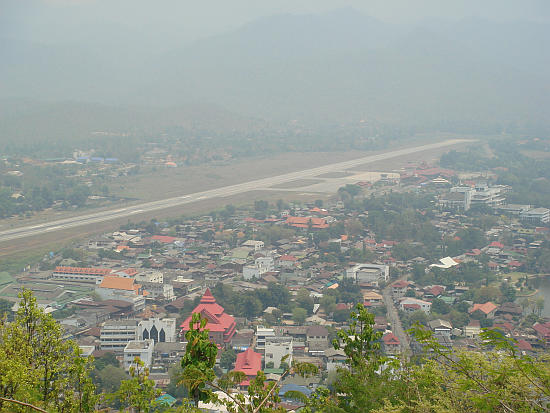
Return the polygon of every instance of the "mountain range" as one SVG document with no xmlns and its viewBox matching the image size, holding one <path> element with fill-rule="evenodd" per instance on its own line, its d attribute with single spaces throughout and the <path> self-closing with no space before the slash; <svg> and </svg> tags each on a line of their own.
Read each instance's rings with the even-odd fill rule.
<svg viewBox="0 0 550 413">
<path fill-rule="evenodd" d="M 542 134 L 550 130 L 550 50 L 546 43 L 550 36 L 549 24 L 520 21 L 500 23 L 479 19 L 452 21 L 431 20 L 412 25 L 384 23 L 352 9 L 339 9 L 328 13 L 301 15 L 284 14 L 261 18 L 222 35 L 202 39 L 167 51 L 150 44 L 140 46 L 132 37 L 116 38 L 111 47 L 105 44 L 109 33 L 87 40 L 39 43 L 22 38 L 3 36 L 0 40 L 2 54 L 0 95 L 9 108 L 13 98 L 45 102 L 90 102 L 82 105 L 82 110 L 89 111 L 89 106 L 117 108 L 113 113 L 127 107 L 156 108 L 150 113 L 158 113 L 162 107 L 201 108 L 211 107 L 248 117 L 277 121 L 301 120 L 313 123 L 371 121 L 404 125 L 433 130 L 518 130 Z M 13 121 L 33 111 L 20 109 L 1 116 L 0 134 Z M 157 121 L 132 110 L 133 116 L 152 123 Z"/>
</svg>

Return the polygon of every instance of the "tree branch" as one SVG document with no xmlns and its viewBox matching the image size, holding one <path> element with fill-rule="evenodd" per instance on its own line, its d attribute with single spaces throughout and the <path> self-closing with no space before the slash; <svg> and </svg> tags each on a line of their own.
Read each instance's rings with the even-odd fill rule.
<svg viewBox="0 0 550 413">
<path fill-rule="evenodd" d="M 13 399 L 6 398 L 2 397 L 0 397 L 0 400 L 6 402 L 8 402 L 16 404 L 27 407 L 40 412 L 44 413 L 48 413 L 47 411 L 28 403 L 27 403 Z"/>
<path fill-rule="evenodd" d="M 281 381 L 289 372 L 291 370 L 286 370 L 275 383 L 267 395 L 259 405 L 255 408 L 253 412 L 257 413 L 265 403 L 271 396 L 273 392 L 277 387 L 277 386 Z"/>
<path fill-rule="evenodd" d="M 221 391 L 233 400 L 241 409 L 244 413 L 246 411 L 245 406 L 244 406 L 231 395 L 231 393 L 212 382 L 208 382 L 208 381 L 205 383 Z"/>
</svg>

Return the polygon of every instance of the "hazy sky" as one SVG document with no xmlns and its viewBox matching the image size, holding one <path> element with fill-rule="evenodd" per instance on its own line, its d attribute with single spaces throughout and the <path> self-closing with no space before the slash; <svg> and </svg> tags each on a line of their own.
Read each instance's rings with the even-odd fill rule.
<svg viewBox="0 0 550 413">
<path fill-rule="evenodd" d="M 170 36 L 166 44 L 191 41 L 197 38 L 218 34 L 263 16 L 282 13 L 303 13 L 320 12 L 343 7 L 352 7 L 378 19 L 391 22 L 413 22 L 425 19 L 440 18 L 459 19 L 469 17 L 481 17 L 499 21 L 517 19 L 550 21 L 550 0 L 544 0 L 349 0 L 207 0 L 201 1 L 175 0 L 0 0 L 0 35 L 25 38 L 29 40 L 56 41 L 77 41 L 80 36 L 93 36 L 94 30 L 109 30 L 119 28 L 129 36 L 134 32 L 148 33 L 152 38 L 152 44 L 166 36 Z"/>
</svg>

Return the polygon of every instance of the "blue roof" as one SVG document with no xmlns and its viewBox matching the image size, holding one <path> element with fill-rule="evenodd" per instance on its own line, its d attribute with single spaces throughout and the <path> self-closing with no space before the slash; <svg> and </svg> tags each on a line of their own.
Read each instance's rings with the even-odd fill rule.
<svg viewBox="0 0 550 413">
<path fill-rule="evenodd" d="M 293 384 L 286 384 L 281 387 L 281 388 L 279 392 L 279 396 L 283 397 L 285 393 L 286 393 L 290 391 L 295 391 L 303 393 L 304 395 L 308 397 L 311 395 L 312 391 L 308 388 L 304 386 Z"/>
</svg>

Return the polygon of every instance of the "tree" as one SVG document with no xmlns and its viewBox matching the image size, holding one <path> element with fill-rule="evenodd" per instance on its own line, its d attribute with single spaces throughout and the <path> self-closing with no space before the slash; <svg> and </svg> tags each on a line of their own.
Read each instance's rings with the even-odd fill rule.
<svg viewBox="0 0 550 413">
<path fill-rule="evenodd" d="M 307 318 L 307 311 L 303 308 L 299 307 L 295 307 L 292 312 L 292 318 L 295 323 L 299 325 L 300 325 L 304 323 L 306 318 Z"/>
<path fill-rule="evenodd" d="M 220 363 L 220 367 L 221 367 L 228 370 L 232 367 L 236 360 L 236 354 L 234 350 L 232 349 L 228 349 L 221 354 Z"/>
<path fill-rule="evenodd" d="M 209 331 L 205 328 L 208 320 L 199 313 L 193 313 L 189 326 L 189 330 L 186 332 L 185 337 L 187 342 L 186 351 L 181 361 L 182 371 L 182 383 L 186 386 L 196 408 L 198 405 L 199 401 L 208 401 L 211 396 L 211 392 L 206 389 L 206 384 L 213 381 L 215 378 L 214 367 L 218 350 L 216 344 L 210 341 L 209 336 Z"/>
<path fill-rule="evenodd" d="M 438 298 L 434 298 L 432 301 L 431 311 L 441 315 L 447 314 L 450 312 L 451 308 L 446 302 Z"/>
<path fill-rule="evenodd" d="M 75 342 L 63 339 L 63 329 L 53 318 L 38 307 L 32 292 L 24 289 L 19 295 L 21 300 L 13 322 L 7 323 L 5 319 L 0 321 L 0 397 L 25 401 L 47 409 L 64 411 L 75 410 L 83 412 L 93 411 L 97 400 L 95 389 L 90 376 L 93 359 L 82 356 Z M 5 402 L 0 399 L 0 410 Z"/>
<path fill-rule="evenodd" d="M 468 314 L 452 309 L 449 314 L 449 319 L 453 327 L 457 328 L 461 328 L 469 323 L 469 318 Z"/>
<path fill-rule="evenodd" d="M 122 381 L 118 390 L 115 394 L 115 398 L 120 401 L 122 405 L 133 409 L 139 413 L 148 413 L 155 410 L 159 403 L 156 399 L 161 395 L 160 389 L 155 389 L 155 382 L 149 378 L 149 369 L 145 367 L 143 361 L 136 357 L 130 368 L 130 379 Z"/>
<path fill-rule="evenodd" d="M 306 309 L 306 310 L 308 314 L 312 314 L 313 312 L 314 303 L 312 299 L 308 290 L 304 288 L 301 288 L 297 293 L 295 300 L 299 307 Z"/>
<path fill-rule="evenodd" d="M 508 283 L 504 282 L 500 284 L 500 290 L 502 294 L 503 300 L 505 302 L 514 302 L 516 299 L 516 288 Z"/>
<path fill-rule="evenodd" d="M 485 303 L 491 301 L 498 301 L 502 295 L 501 291 L 495 287 L 482 287 L 475 291 L 474 296 L 474 303 Z"/>
<path fill-rule="evenodd" d="M 321 307 L 327 315 L 334 312 L 336 308 L 336 299 L 334 296 L 328 295 L 324 295 L 320 300 L 320 305 Z"/>
<path fill-rule="evenodd" d="M 202 317 L 200 313 L 195 313 L 192 317 L 189 330 L 186 334 L 187 345 L 185 354 L 182 360 L 182 382 L 188 389 L 197 407 L 199 401 L 210 401 L 227 406 L 229 412 L 240 413 L 258 413 L 285 412 L 284 408 L 276 406 L 280 401 L 278 383 L 291 372 L 304 375 L 318 372 L 316 367 L 306 363 L 294 363 L 292 369 L 288 368 L 281 376 L 278 382 L 266 382 L 266 375 L 260 370 L 256 377 L 250 381 L 248 389 L 248 404 L 243 393 L 235 393 L 230 390 L 246 379 L 245 373 L 241 372 L 231 371 L 217 381 L 213 370 L 216 359 L 217 349 L 216 344 L 210 341 L 206 327 L 207 319 Z M 222 391 L 228 397 L 224 399 L 218 398 L 211 389 Z"/>
<path fill-rule="evenodd" d="M 108 364 L 104 368 L 97 370 L 92 373 L 93 378 L 96 385 L 102 392 L 109 393 L 113 393 L 119 388 L 122 381 L 128 379 L 128 375 L 122 368 L 118 367 Z"/>
<path fill-rule="evenodd" d="M 542 313 L 542 312 L 544 309 L 545 303 L 545 299 L 542 297 L 537 297 L 535 301 L 535 308 L 539 317 L 541 317 Z"/>
<path fill-rule="evenodd" d="M 348 368 L 338 368 L 338 378 L 333 385 L 335 393 L 340 395 L 337 402 L 338 407 L 347 412 L 367 411 L 379 405 L 383 393 L 382 378 L 387 378 L 385 370 L 380 371 L 380 366 L 389 361 L 380 355 L 380 340 L 382 336 L 382 332 L 374 330 L 374 315 L 368 312 L 362 304 L 357 304 L 354 311 L 350 312 L 350 320 L 348 329 L 338 330 L 337 339 L 333 340 L 334 349 L 342 349 L 346 355 Z"/>
<path fill-rule="evenodd" d="M 345 330 L 340 330 L 337 334 L 338 338 L 332 341 L 335 349 L 343 349 L 352 368 L 358 367 L 372 359 L 374 359 L 379 349 L 379 342 L 383 333 L 374 331 L 374 315 L 367 311 L 363 304 L 359 303 L 349 315 L 350 319 L 350 326 Z"/>
<path fill-rule="evenodd" d="M 423 345 L 431 357 L 423 359 L 420 364 L 409 364 L 398 371 L 393 383 L 406 383 L 407 387 L 395 397 L 391 397 L 391 383 L 383 408 L 377 410 L 378 413 L 437 412 L 457 413 L 462 412 L 542 412 L 547 410 L 547 401 L 550 396 L 550 369 L 547 356 L 537 359 L 521 355 L 518 351 L 513 340 L 507 338 L 498 331 L 490 330 L 482 332 L 480 343 L 486 348 L 481 352 L 458 350 L 450 351 L 438 343 L 429 330 L 416 326 L 411 332 L 417 341 Z"/>
<path fill-rule="evenodd" d="M 408 317 L 410 326 L 419 323 L 417 324 L 427 325 L 428 321 L 428 318 L 426 314 L 423 310 L 415 310 L 415 311 L 411 313 Z"/>
</svg>

